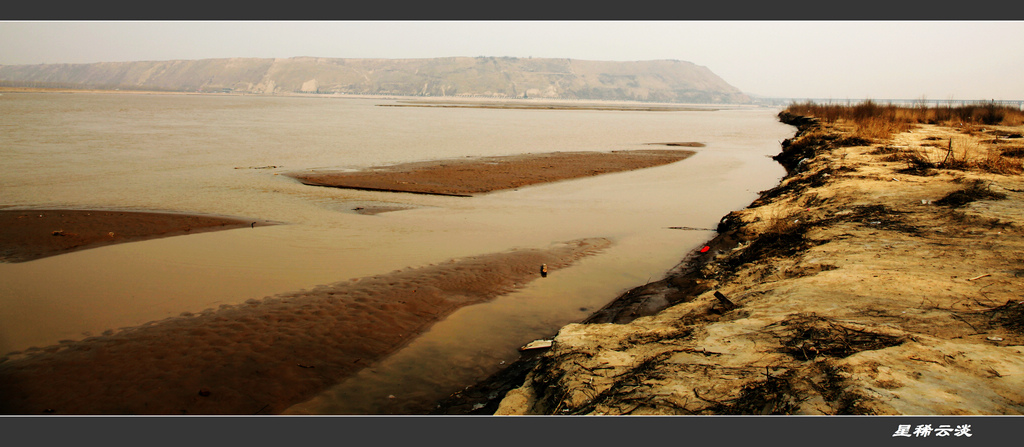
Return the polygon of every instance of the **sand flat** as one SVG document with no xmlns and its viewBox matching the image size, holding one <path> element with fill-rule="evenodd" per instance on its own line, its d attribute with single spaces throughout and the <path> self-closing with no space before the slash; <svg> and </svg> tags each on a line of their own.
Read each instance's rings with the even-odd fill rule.
<svg viewBox="0 0 1024 447">
<path fill-rule="evenodd" d="M 696 153 L 689 150 L 632 150 L 604 152 L 560 152 L 491 157 L 468 157 L 464 159 L 436 160 L 377 167 L 352 172 L 323 170 L 287 174 L 306 185 L 368 190 L 458 196 L 468 196 L 545 183 L 660 166 L 684 160 Z"/>
<path fill-rule="evenodd" d="M 482 302 L 513 291 L 540 277 L 540 265 L 546 264 L 551 275 L 586 256 L 597 254 L 612 243 L 604 238 L 592 238 L 452 260 L 434 265 L 342 282 L 196 313 L 191 313 L 82 340 L 6 354 L 0 358 L 0 414 L 274 414 L 303 401 L 396 350 L 437 321 L 464 306 Z"/>
<path fill-rule="evenodd" d="M 115 244 L 167 237 L 248 227 L 271 225 L 271 222 L 243 218 L 179 213 L 91 210 L 30 209 L 26 210 L 0 210 L 0 262 L 23 262 L 74 251 Z"/>
<path fill-rule="evenodd" d="M 720 108 L 703 105 L 671 105 L 667 104 L 653 105 L 639 105 L 612 101 L 603 103 L 597 102 L 585 104 L 558 102 L 542 102 L 476 101 L 438 100 L 440 101 L 401 101 L 395 104 L 378 104 L 382 107 L 433 107 L 456 108 L 507 109 L 554 110 L 624 111 L 666 112 L 681 111 L 694 112 L 701 111 L 716 111 Z"/>
</svg>

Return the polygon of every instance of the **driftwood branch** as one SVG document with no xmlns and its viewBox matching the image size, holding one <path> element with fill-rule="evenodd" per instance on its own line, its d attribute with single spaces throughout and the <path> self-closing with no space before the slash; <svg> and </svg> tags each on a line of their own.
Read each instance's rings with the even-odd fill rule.
<svg viewBox="0 0 1024 447">
<path fill-rule="evenodd" d="M 728 310 L 738 307 L 724 295 L 718 291 L 714 291 L 714 295 L 723 306 Z"/>
</svg>

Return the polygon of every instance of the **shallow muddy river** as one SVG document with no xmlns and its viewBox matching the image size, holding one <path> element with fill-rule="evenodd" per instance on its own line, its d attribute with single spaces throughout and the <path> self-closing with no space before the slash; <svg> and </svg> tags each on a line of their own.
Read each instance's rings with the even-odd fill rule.
<svg viewBox="0 0 1024 447">
<path fill-rule="evenodd" d="M 581 320 L 629 288 L 658 278 L 713 233 L 668 229 L 672 227 L 713 228 L 725 213 L 745 206 L 782 177 L 784 170 L 769 158 L 795 130 L 776 121 L 777 109 L 737 108 L 696 111 L 522 110 L 454 108 L 378 107 L 396 102 L 388 99 L 110 94 L 5 93 L 0 99 L 0 149 L 5 163 L 0 175 L 0 208 L 85 208 L 170 211 L 238 216 L 285 223 L 281 225 L 208 233 L 116 245 L 20 263 L 0 264 L 0 354 L 98 335 L 104 331 L 342 281 L 479 254 L 534 247 L 581 238 L 606 237 L 615 242 L 611 248 L 494 301 L 463 308 L 382 361 L 288 412 L 298 414 L 365 414 L 422 412 L 430 403 L 489 374 L 517 357 L 516 348 L 533 339 L 551 335 L 562 325 Z M 547 152 L 651 149 L 668 142 L 704 142 L 693 157 L 666 166 L 535 186 L 466 198 L 346 190 L 302 185 L 284 173 L 321 168 L 350 169 L 423 160 Z M 357 214 L 354 207 L 397 206 L 405 210 L 372 215 Z"/>
</svg>

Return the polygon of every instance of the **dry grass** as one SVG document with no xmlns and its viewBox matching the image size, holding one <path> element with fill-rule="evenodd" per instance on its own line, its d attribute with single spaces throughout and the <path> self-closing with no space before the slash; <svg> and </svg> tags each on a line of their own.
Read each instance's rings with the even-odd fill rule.
<svg viewBox="0 0 1024 447">
<path fill-rule="evenodd" d="M 1014 157 L 1012 152 L 1006 151 L 992 145 L 982 143 L 970 137 L 952 138 L 946 142 L 919 147 L 897 153 L 890 156 L 886 161 L 905 161 L 908 165 L 905 171 L 924 173 L 933 168 L 949 169 L 967 171 L 977 171 L 1007 175 L 1014 175 L 1024 173 L 1024 160 Z"/>
<path fill-rule="evenodd" d="M 903 161 L 909 165 L 902 172 L 920 175 L 931 175 L 934 168 L 977 171 L 1008 175 L 1024 173 L 1024 147 L 1006 144 L 1020 137 L 1019 133 L 1011 136 L 1003 130 L 996 131 L 988 130 L 989 135 L 996 132 L 997 138 L 981 141 L 977 137 L 982 134 L 982 126 L 1019 126 L 1024 124 L 1024 112 L 1013 107 L 997 105 L 993 103 L 979 103 L 974 105 L 929 107 L 923 104 L 913 107 L 877 104 L 869 100 L 855 105 L 817 104 L 809 102 L 792 104 L 785 110 L 791 114 L 815 117 L 826 123 L 851 128 L 856 137 L 877 141 L 886 141 L 896 134 L 908 131 L 918 124 L 932 124 L 956 127 L 965 137 L 931 141 L 923 146 L 884 154 L 883 161 Z"/>
<path fill-rule="evenodd" d="M 988 148 L 985 157 L 981 159 L 977 162 L 978 169 L 988 172 L 1007 175 L 1010 174 L 1021 174 L 1024 170 L 1024 163 L 1020 158 L 1007 157 L 998 149 Z"/>
<path fill-rule="evenodd" d="M 777 237 L 783 235 L 791 233 L 800 227 L 801 222 L 797 215 L 786 215 L 784 216 L 777 213 L 773 213 L 765 218 L 765 225 L 762 231 L 763 234 L 773 235 Z"/>
<path fill-rule="evenodd" d="M 855 136 L 872 140 L 880 140 L 889 138 L 895 134 L 907 131 L 911 129 L 911 123 L 884 118 L 872 117 L 855 121 L 854 132 Z"/>
<path fill-rule="evenodd" d="M 1024 112 L 1014 107 L 998 105 L 993 103 L 984 103 L 956 106 L 941 106 L 929 107 L 924 104 L 912 107 L 889 104 L 880 104 L 868 100 L 854 105 L 824 104 L 809 102 L 791 104 L 785 111 L 793 114 L 816 117 L 826 123 L 831 124 L 843 122 L 852 125 L 856 136 L 874 139 L 885 139 L 896 133 L 908 130 L 916 124 L 937 124 L 962 128 L 968 132 L 980 125 L 993 125 L 1016 126 L 1024 124 Z"/>
</svg>

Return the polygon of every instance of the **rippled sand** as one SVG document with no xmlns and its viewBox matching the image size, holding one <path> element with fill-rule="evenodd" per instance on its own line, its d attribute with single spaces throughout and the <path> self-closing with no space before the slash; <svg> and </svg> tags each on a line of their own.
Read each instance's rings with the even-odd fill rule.
<svg viewBox="0 0 1024 447">
<path fill-rule="evenodd" d="M 540 267 L 545 263 L 550 274 L 611 245 L 610 240 L 597 238 L 554 244 L 548 248 L 523 249 L 453 260 L 446 263 L 321 286 L 307 290 L 180 316 L 79 341 L 9 354 L 0 361 L 0 413 L 16 414 L 273 414 L 304 400 L 402 346 L 414 336 L 459 307 L 495 298 L 540 277 Z"/>
</svg>

